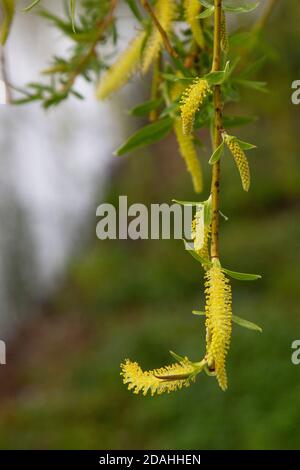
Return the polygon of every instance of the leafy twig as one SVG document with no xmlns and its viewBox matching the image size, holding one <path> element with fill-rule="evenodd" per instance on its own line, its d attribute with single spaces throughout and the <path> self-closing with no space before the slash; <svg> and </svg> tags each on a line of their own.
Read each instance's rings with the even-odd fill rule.
<svg viewBox="0 0 300 470">
<path fill-rule="evenodd" d="M 176 59 L 180 56 L 178 54 L 171 44 L 167 34 L 161 25 L 154 11 L 147 0 L 141 0 L 141 3 L 147 12 L 148 12 L 152 19 L 161 36 L 165 47 L 170 56 Z"/>
</svg>

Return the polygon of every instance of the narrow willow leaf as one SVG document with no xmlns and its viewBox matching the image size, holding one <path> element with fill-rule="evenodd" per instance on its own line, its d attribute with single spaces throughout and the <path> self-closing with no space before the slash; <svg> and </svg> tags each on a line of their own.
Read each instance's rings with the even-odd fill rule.
<svg viewBox="0 0 300 470">
<path fill-rule="evenodd" d="M 141 22 L 143 21 L 143 18 L 139 10 L 135 0 L 126 0 L 126 2 L 128 6 L 138 21 Z"/>
<path fill-rule="evenodd" d="M 190 77 L 190 73 L 189 69 L 187 69 L 182 61 L 178 58 L 172 56 L 171 58 L 170 58 L 172 62 L 175 67 L 176 70 L 181 72 L 183 76 L 188 78 Z"/>
<path fill-rule="evenodd" d="M 14 16 L 15 10 L 15 0 L 1 0 L 0 5 L 0 41 L 1 45 L 4 45 L 8 37 L 11 27 Z"/>
<path fill-rule="evenodd" d="M 186 251 L 189 252 L 189 253 L 192 257 L 203 265 L 208 266 L 212 265 L 211 264 L 208 260 L 203 258 L 194 251 L 191 248 L 190 250 L 189 244 L 185 241 L 187 240 L 183 240 L 185 247 Z"/>
<path fill-rule="evenodd" d="M 21 10 L 21 11 L 26 12 L 30 10 L 35 7 L 39 2 L 40 4 L 40 0 L 34 0 L 33 2 L 26 7 Z"/>
<path fill-rule="evenodd" d="M 204 311 L 199 311 L 193 310 L 192 313 L 197 316 L 206 316 L 206 312 Z"/>
<path fill-rule="evenodd" d="M 205 227 L 207 227 L 211 224 L 213 212 L 212 214 L 212 200 L 211 195 L 204 203 L 204 221 Z"/>
<path fill-rule="evenodd" d="M 76 0 L 70 0 L 70 13 L 71 19 L 72 29 L 74 33 L 76 32 L 75 23 L 75 16 L 76 4 Z"/>
<path fill-rule="evenodd" d="M 235 315 L 232 315 L 232 321 L 242 327 L 255 331 L 262 333 L 262 328 L 256 324 L 247 320 L 241 318 Z M 195 310 L 191 312 L 196 316 L 206 316 L 206 312 L 204 311 L 197 311 Z"/>
<path fill-rule="evenodd" d="M 182 356 L 170 350 L 169 352 L 172 357 L 177 361 L 180 363 L 183 361 L 184 361 L 185 358 Z"/>
<path fill-rule="evenodd" d="M 162 99 L 156 99 L 154 100 L 150 100 L 136 106 L 129 111 L 130 114 L 139 117 L 144 116 L 148 114 L 153 110 L 157 109 L 162 103 Z"/>
<path fill-rule="evenodd" d="M 225 128 L 229 128 L 238 127 L 254 122 L 257 120 L 257 116 L 228 116 L 224 115 L 223 118 L 223 123 Z"/>
<path fill-rule="evenodd" d="M 174 202 L 184 206 L 186 205 L 187 206 L 195 206 L 204 205 L 204 202 L 190 201 L 184 201 L 180 200 L 172 199 L 172 202 Z"/>
<path fill-rule="evenodd" d="M 213 0 L 210 2 L 206 0 L 199 0 L 199 1 L 201 4 L 202 5 L 206 8 L 208 8 L 208 9 L 213 7 L 214 9 L 214 5 Z"/>
<path fill-rule="evenodd" d="M 223 153 L 224 149 L 224 142 L 222 142 L 219 146 L 214 152 L 210 158 L 209 160 L 209 164 L 212 165 L 218 162 L 220 159 Z"/>
<path fill-rule="evenodd" d="M 250 150 L 256 148 L 257 148 L 257 146 L 247 142 L 242 141 L 239 139 L 237 139 L 238 142 L 240 146 L 243 150 Z"/>
<path fill-rule="evenodd" d="M 149 124 L 144 127 L 136 132 L 120 147 L 113 153 L 116 155 L 121 156 L 137 148 L 141 148 L 149 145 L 162 139 L 172 130 L 173 126 L 173 120 L 170 118 L 165 118 L 153 123 Z"/>
<path fill-rule="evenodd" d="M 228 61 L 225 66 L 225 68 L 223 71 L 215 72 L 211 72 L 209 73 L 204 76 L 204 79 L 206 79 L 210 86 L 223 84 L 222 83 L 227 79 L 229 72 L 230 68 L 229 65 L 229 61 Z"/>
<path fill-rule="evenodd" d="M 252 33 L 247 32 L 245 31 L 241 31 L 243 32 L 238 32 L 231 35 L 229 39 L 230 45 L 231 46 L 237 46 L 245 44 L 247 44 L 253 37 Z"/>
<path fill-rule="evenodd" d="M 232 321 L 242 327 L 262 333 L 262 328 L 256 324 L 247 320 L 241 318 L 235 315 L 232 316 Z"/>
<path fill-rule="evenodd" d="M 209 7 L 204 10 L 198 15 L 197 14 L 197 19 L 204 19 L 210 17 L 212 14 L 213 16 L 214 10 L 214 6 L 211 6 Z"/>
<path fill-rule="evenodd" d="M 253 75 L 258 73 L 265 64 L 267 60 L 267 56 L 265 55 L 253 62 L 249 63 L 240 76 L 240 78 L 246 78 Z"/>
<path fill-rule="evenodd" d="M 247 88 L 251 89 L 265 93 L 268 93 L 267 84 L 266 82 L 258 81 L 243 79 L 235 79 L 234 82 L 238 84 Z"/>
<path fill-rule="evenodd" d="M 246 13 L 250 12 L 254 10 L 258 7 L 259 3 L 259 0 L 258 2 L 252 3 L 246 3 L 240 6 L 232 5 L 224 5 L 224 10 L 231 13 Z"/>
<path fill-rule="evenodd" d="M 183 77 L 179 77 L 176 75 L 169 73 L 162 73 L 161 76 L 167 80 L 175 83 L 176 82 L 184 82 L 186 83 L 188 81 L 192 82 L 194 79 L 194 77 L 187 76 Z"/>
<path fill-rule="evenodd" d="M 251 274 L 241 273 L 222 268 L 225 273 L 231 277 L 238 280 L 245 281 L 252 281 L 257 280 L 262 278 L 262 276 L 257 274 Z"/>
</svg>

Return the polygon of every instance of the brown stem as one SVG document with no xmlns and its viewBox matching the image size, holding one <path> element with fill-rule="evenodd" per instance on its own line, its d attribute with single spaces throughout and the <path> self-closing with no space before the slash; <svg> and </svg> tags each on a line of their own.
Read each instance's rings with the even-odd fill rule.
<svg viewBox="0 0 300 470">
<path fill-rule="evenodd" d="M 211 258 L 219 258 L 219 205 L 220 183 L 220 171 L 221 173 L 220 161 L 219 161 L 213 165 L 212 174 L 211 196 L 212 200 L 212 221 L 211 244 Z M 221 67 L 221 29 L 222 7 L 222 0 L 214 0 L 215 7 L 214 18 L 214 44 L 212 72 L 220 71 Z M 223 127 L 222 122 L 222 94 L 220 85 L 216 85 L 213 92 L 214 100 L 214 109 L 215 113 L 214 122 L 214 131 L 213 142 L 214 150 L 221 144 L 222 140 L 221 132 Z"/>
<path fill-rule="evenodd" d="M 148 12 L 152 19 L 161 36 L 165 47 L 170 56 L 174 58 L 178 58 L 179 56 L 171 44 L 167 34 L 161 25 L 154 11 L 147 0 L 141 0 L 141 3 L 147 12 Z"/>
</svg>

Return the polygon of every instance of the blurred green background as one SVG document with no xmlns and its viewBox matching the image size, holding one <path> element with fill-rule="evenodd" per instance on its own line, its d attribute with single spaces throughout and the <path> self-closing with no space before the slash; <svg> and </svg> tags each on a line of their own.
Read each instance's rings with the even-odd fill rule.
<svg viewBox="0 0 300 470">
<path fill-rule="evenodd" d="M 154 368 L 170 362 L 169 349 L 197 360 L 202 356 L 205 339 L 204 321 L 192 315 L 192 309 L 202 309 L 204 301 L 201 267 L 184 250 L 180 241 L 100 241 L 94 238 L 96 221 L 91 214 L 88 245 L 71 262 L 63 285 L 58 294 L 40 307 L 41 315 L 26 325 L 15 341 L 14 353 L 2 375 L 0 421 L 0 448 L 99 449 L 291 449 L 299 447 L 300 395 L 300 368 L 291 363 L 291 343 L 300 337 L 299 297 L 300 233 L 300 184 L 299 135 L 300 107 L 291 104 L 291 82 L 300 78 L 300 57 L 299 6 L 297 1 L 278 2 L 278 12 L 271 19 L 265 33 L 272 57 L 259 73 L 259 79 L 268 81 L 270 91 L 267 95 L 245 90 L 241 107 L 232 110 L 260 116 L 256 122 L 238 131 L 241 139 L 257 143 L 258 149 L 250 154 L 253 181 L 251 193 L 243 194 L 237 172 L 229 157 L 223 163 L 222 208 L 230 221 L 222 221 L 221 251 L 224 265 L 233 270 L 263 274 L 263 280 L 253 283 L 232 282 L 235 314 L 262 325 L 263 335 L 235 326 L 228 363 L 229 391 L 222 393 L 214 380 L 202 374 L 191 388 L 167 396 L 147 397 L 132 395 L 121 382 L 119 365 L 127 357 L 139 361 L 143 368 Z M 128 202 L 159 203 L 179 199 L 194 199 L 183 164 L 177 155 L 173 137 L 161 144 L 131 156 L 112 169 L 104 201 L 116 203 L 119 195 L 128 195 Z M 206 171 L 206 188 L 209 188 L 209 167 Z"/>
</svg>

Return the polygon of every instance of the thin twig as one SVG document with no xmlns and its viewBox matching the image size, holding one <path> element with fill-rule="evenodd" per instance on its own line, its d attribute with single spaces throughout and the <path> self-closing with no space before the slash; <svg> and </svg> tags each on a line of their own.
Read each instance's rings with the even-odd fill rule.
<svg viewBox="0 0 300 470">
<path fill-rule="evenodd" d="M 151 17 L 161 36 L 165 47 L 170 56 L 176 59 L 180 56 L 178 54 L 172 46 L 166 32 L 161 25 L 154 11 L 147 0 L 141 0 L 142 5 L 149 14 Z"/>
<path fill-rule="evenodd" d="M 114 13 L 118 3 L 118 0 L 111 0 L 110 8 L 108 13 L 104 20 L 99 21 L 96 25 L 96 29 L 97 33 L 94 40 L 90 46 L 86 54 L 82 57 L 80 61 L 60 91 L 60 94 L 67 94 L 70 90 L 74 84 L 78 76 L 83 72 L 96 51 L 96 48 L 103 35 L 104 32 L 107 28 L 114 20 Z"/>
</svg>

